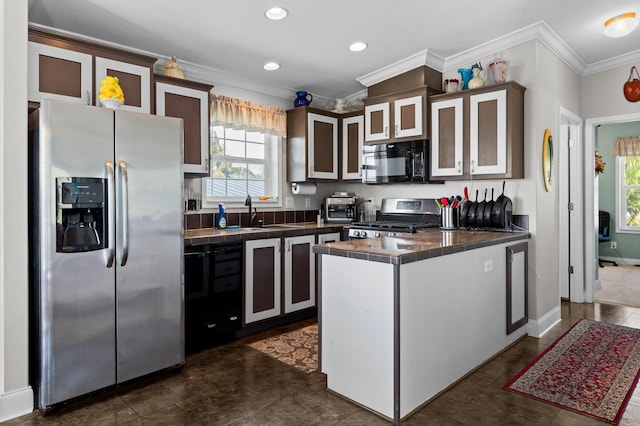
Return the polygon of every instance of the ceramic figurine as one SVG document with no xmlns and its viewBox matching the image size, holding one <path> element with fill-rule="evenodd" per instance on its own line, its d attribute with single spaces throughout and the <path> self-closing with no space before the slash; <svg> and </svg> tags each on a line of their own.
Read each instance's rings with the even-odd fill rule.
<svg viewBox="0 0 640 426">
<path fill-rule="evenodd" d="M 484 87 L 485 83 L 484 79 L 480 76 L 480 72 L 482 71 L 481 63 L 477 63 L 472 66 L 473 79 L 472 77 L 470 81 L 469 80 L 468 87 L 470 89 L 472 89 Z"/>
</svg>

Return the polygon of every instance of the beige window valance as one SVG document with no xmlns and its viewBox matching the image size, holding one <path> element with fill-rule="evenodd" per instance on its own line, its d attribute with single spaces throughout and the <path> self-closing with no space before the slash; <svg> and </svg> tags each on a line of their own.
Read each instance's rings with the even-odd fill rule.
<svg viewBox="0 0 640 426">
<path fill-rule="evenodd" d="M 210 95 L 210 122 L 214 125 L 222 125 L 238 129 L 268 133 L 278 136 L 286 136 L 286 114 L 284 110 L 276 108 L 272 108 L 259 105 L 246 101 L 231 98 L 223 96 Z"/>
<path fill-rule="evenodd" d="M 640 156 L 640 136 L 633 136 L 629 137 L 620 137 L 616 138 L 615 142 L 614 151 L 614 156 L 618 157 L 633 156 Z"/>
</svg>

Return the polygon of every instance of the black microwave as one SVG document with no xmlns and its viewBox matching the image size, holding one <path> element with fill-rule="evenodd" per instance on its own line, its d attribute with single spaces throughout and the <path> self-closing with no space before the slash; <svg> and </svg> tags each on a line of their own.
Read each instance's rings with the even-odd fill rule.
<svg viewBox="0 0 640 426">
<path fill-rule="evenodd" d="M 440 181 L 434 182 L 429 180 L 429 149 L 428 140 L 409 141 L 384 144 L 366 145 L 363 149 L 363 165 L 362 182 L 368 184 L 413 183 L 444 183 Z"/>
</svg>

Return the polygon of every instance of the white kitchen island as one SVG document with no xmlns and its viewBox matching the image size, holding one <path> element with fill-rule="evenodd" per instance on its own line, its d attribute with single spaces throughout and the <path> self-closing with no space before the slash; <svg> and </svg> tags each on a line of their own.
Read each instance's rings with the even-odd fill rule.
<svg viewBox="0 0 640 426">
<path fill-rule="evenodd" d="M 526 240 L 529 234 L 467 233 L 463 231 L 442 231 L 431 229 L 407 238 L 384 238 L 348 241 L 317 246 L 313 250 L 320 254 L 321 281 L 319 297 L 320 353 L 321 371 L 327 375 L 328 389 L 372 410 L 397 424 L 430 399 L 526 334 L 526 269 Z M 515 262 L 508 292 L 507 275 L 508 257 Z M 507 247 L 525 247 L 514 256 Z M 507 334 L 507 322 L 519 328 Z"/>
</svg>

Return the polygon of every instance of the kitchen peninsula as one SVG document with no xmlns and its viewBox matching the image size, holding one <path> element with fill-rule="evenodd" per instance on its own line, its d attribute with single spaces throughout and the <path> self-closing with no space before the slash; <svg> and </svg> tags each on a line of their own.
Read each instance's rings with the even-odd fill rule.
<svg viewBox="0 0 640 426">
<path fill-rule="evenodd" d="M 416 409 L 490 358 L 525 335 L 527 318 L 527 232 L 486 232 L 430 228 L 420 230 L 408 236 L 363 239 L 316 245 L 313 252 L 320 254 L 319 310 L 321 371 L 326 374 L 328 389 L 372 410 L 398 424 Z"/>
</svg>

